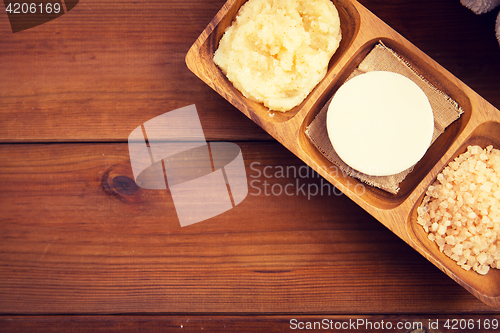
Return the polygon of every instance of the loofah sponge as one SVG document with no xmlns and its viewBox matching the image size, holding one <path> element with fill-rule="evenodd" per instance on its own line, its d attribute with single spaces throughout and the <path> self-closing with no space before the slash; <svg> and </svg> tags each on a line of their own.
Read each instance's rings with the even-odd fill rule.
<svg viewBox="0 0 500 333">
<path fill-rule="evenodd" d="M 478 14 L 482 14 L 487 12 L 493 9 L 497 6 L 500 5 L 500 0 L 461 0 L 462 5 L 463 5 L 471 10 L 475 13 Z"/>
<path fill-rule="evenodd" d="M 500 5 L 500 0 L 461 0 L 462 5 L 468 8 L 472 11 L 477 14 L 482 14 L 490 11 Z M 496 20 L 496 25 L 495 27 L 497 40 L 498 40 L 500 45 L 500 13 L 499 13 Z"/>
<path fill-rule="evenodd" d="M 496 20 L 496 35 L 497 39 L 499 42 L 500 44 L 500 11 L 499 13 Z"/>
</svg>

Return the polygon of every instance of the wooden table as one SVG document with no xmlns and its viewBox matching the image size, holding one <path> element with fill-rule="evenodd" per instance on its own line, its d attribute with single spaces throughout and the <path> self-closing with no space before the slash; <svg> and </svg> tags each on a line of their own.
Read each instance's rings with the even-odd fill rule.
<svg viewBox="0 0 500 333">
<path fill-rule="evenodd" d="M 326 186 L 323 195 L 311 195 L 298 189 L 323 185 L 323 180 L 306 171 L 304 164 L 186 69 L 184 57 L 192 43 L 224 4 L 224 0 L 161 0 L 146 2 L 81 0 L 74 9 L 54 21 L 13 34 L 6 13 L 0 14 L 0 332 L 193 331 L 277 332 L 299 330 L 303 325 L 328 319 L 333 327 L 359 320 L 377 325 L 391 323 L 396 332 L 409 332 L 409 323 L 420 322 L 432 332 L 457 332 L 443 327 L 447 319 L 474 319 L 476 329 L 489 320 L 500 319 L 500 311 L 485 306 L 346 197 Z M 232 141 L 240 146 L 249 180 L 255 180 L 246 199 L 234 209 L 206 221 L 181 228 L 169 191 L 139 189 L 133 180 L 127 142 L 131 130 L 160 114 L 195 103 L 207 141 Z M 500 109 L 500 48 L 494 36 L 494 23 L 498 10 L 478 17 L 456 1 L 360 0 L 361 3 L 495 106 Z M 293 195 L 273 195 L 271 186 L 295 185 Z M 281 167 L 305 171 L 299 175 L 280 178 L 275 174 Z M 348 327 L 354 332 L 370 332 L 370 326 Z M 408 324 L 397 331 L 398 323 Z M 431 324 L 439 320 L 437 331 Z"/>
</svg>

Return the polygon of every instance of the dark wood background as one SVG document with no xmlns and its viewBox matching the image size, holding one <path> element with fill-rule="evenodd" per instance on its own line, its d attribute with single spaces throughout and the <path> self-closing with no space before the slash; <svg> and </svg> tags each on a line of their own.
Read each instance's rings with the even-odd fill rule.
<svg viewBox="0 0 500 333">
<path fill-rule="evenodd" d="M 500 311 L 488 308 L 343 195 L 304 196 L 266 195 L 252 187 L 247 198 L 234 209 L 209 220 L 180 228 L 169 191 L 141 190 L 134 185 L 126 139 L 134 128 L 156 116 L 189 104 L 196 104 L 207 140 L 236 142 L 241 148 L 249 176 L 259 175 L 250 165 L 300 167 L 304 164 L 186 69 L 184 57 L 192 43 L 224 4 L 224 0 L 198 0 L 114 1 L 81 0 L 73 10 L 51 22 L 14 34 L 1 4 L 0 19 L 0 332 L 199 331 L 275 332 L 290 331 L 290 318 L 305 320 L 365 318 L 390 321 L 427 321 L 431 319 L 473 318 L 477 320 L 500 318 Z M 459 0 L 360 0 L 361 3 L 495 106 L 500 109 L 500 48 L 493 32 L 497 10 L 479 17 L 461 5 Z M 268 183 L 322 184 L 319 178 L 268 179 Z"/>
</svg>

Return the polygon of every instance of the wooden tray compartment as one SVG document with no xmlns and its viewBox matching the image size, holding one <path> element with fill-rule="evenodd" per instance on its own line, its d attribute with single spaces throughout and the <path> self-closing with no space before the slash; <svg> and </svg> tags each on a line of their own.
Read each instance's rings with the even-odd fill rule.
<svg viewBox="0 0 500 333">
<path fill-rule="evenodd" d="M 217 48 L 222 35 L 234 20 L 239 9 L 247 0 L 229 0 L 219 12 L 214 19 L 205 30 L 197 41 L 197 55 L 192 54 L 190 58 L 196 58 L 196 63 L 192 62 L 190 66 L 196 66 L 199 70 L 198 72 L 205 76 L 204 81 L 232 104 L 239 109 L 249 117 L 253 114 L 259 117 L 251 117 L 254 121 L 274 123 L 285 122 L 293 118 L 298 112 L 303 111 L 308 112 L 310 107 L 311 101 L 315 100 L 317 94 L 321 94 L 321 85 L 317 85 L 302 103 L 285 113 L 275 111 L 271 118 L 269 109 L 258 103 L 244 97 L 233 85 L 213 62 L 213 56 Z M 338 49 L 330 61 L 328 72 L 329 76 L 335 76 L 334 70 L 338 61 L 349 48 L 359 29 L 360 16 L 354 5 L 349 0 L 338 0 L 333 2 L 335 3 L 340 16 L 342 31 L 342 39 Z"/>
<path fill-rule="evenodd" d="M 334 95 L 337 90 L 377 43 L 381 42 L 394 51 L 410 65 L 410 67 L 441 91 L 449 96 L 461 106 L 464 112 L 460 118 L 449 126 L 446 130 L 432 145 L 424 156 L 400 185 L 400 190 L 396 195 L 372 186 L 366 186 L 357 179 L 349 176 L 340 179 L 346 186 L 349 182 L 349 187 L 358 186 L 365 186 L 365 194 L 360 198 L 381 209 L 388 209 L 396 207 L 402 203 L 430 171 L 449 148 L 468 123 L 471 113 L 471 104 L 467 96 L 455 84 L 439 73 L 435 73 L 426 62 L 421 61 L 410 49 L 391 39 L 385 38 L 380 38 L 369 41 L 359 48 L 349 61 L 333 80 L 328 81 L 325 91 L 317 100 L 303 121 L 299 135 L 301 147 L 305 152 L 323 168 L 330 170 L 335 167 L 332 163 L 325 158 L 310 141 L 305 134 L 307 128 L 330 98 Z"/>
<path fill-rule="evenodd" d="M 240 7 L 246 0 L 228 0 L 190 49 L 186 56 L 186 63 L 191 71 L 332 184 L 453 279 L 486 304 L 495 308 L 500 308 L 500 276 L 496 270 L 492 270 L 485 276 L 463 270 L 430 243 L 421 227 L 415 223 L 415 212 L 428 186 L 434 181 L 441 170 L 470 143 L 477 142 L 498 145 L 500 137 L 500 120 L 500 112 L 466 85 L 378 18 L 355 0 L 332 0 L 340 13 L 343 36 L 341 45 L 329 64 L 327 75 L 300 105 L 285 114 L 274 112 L 275 116 L 271 118 L 267 108 L 244 97 L 237 91 L 213 62 L 213 54 L 224 31 L 231 23 Z M 432 84 L 455 100 L 465 110 L 460 118 L 447 128 L 403 182 L 399 194 L 393 195 L 382 190 L 361 184 L 358 180 L 338 172 L 330 172 L 332 165 L 309 141 L 304 131 L 327 101 L 378 41 L 382 42 L 408 61 L 416 71 Z M 362 185 L 366 190 L 361 193 L 355 189 Z"/>
<path fill-rule="evenodd" d="M 449 270 L 456 278 L 460 277 L 462 285 L 470 291 L 477 290 L 481 290 L 485 297 L 496 298 L 500 297 L 500 270 L 496 269 L 492 269 L 484 276 L 480 275 L 473 271 L 465 271 L 452 260 L 439 250 L 436 244 L 428 239 L 427 234 L 417 222 L 417 208 L 421 205 L 425 192 L 417 201 L 410 215 L 408 223 L 409 236 L 426 254 L 436 265 Z M 500 123 L 495 121 L 488 121 L 476 127 L 472 133 L 464 142 L 461 146 L 448 160 L 446 166 L 458 156 L 466 151 L 468 146 L 473 145 L 480 145 L 483 149 L 490 145 L 497 149 L 500 149 Z"/>
</svg>

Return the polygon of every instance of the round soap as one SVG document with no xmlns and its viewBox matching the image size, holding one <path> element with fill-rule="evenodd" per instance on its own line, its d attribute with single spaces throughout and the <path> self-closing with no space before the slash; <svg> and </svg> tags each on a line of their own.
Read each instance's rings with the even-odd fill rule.
<svg viewBox="0 0 500 333">
<path fill-rule="evenodd" d="M 432 108 L 424 92 L 411 80 L 399 74 L 383 71 L 375 71 L 359 75 L 351 79 L 341 86 L 333 97 L 327 113 L 327 132 L 335 151 L 346 164 L 356 170 L 369 175 L 378 176 L 394 175 L 411 167 L 421 159 L 427 150 L 431 142 L 434 129 L 434 122 Z"/>
</svg>

